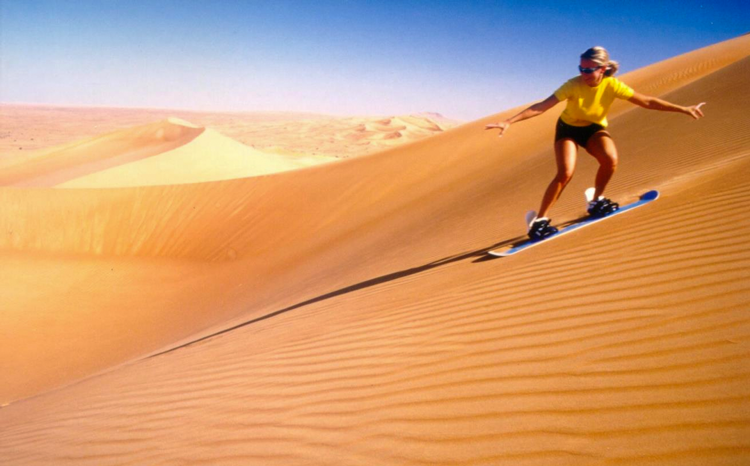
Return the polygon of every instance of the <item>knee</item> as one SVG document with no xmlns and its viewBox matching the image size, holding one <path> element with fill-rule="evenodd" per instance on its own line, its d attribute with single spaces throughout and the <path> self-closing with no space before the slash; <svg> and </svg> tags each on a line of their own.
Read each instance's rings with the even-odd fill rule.
<svg viewBox="0 0 750 466">
<path fill-rule="evenodd" d="M 564 170 L 559 170 L 555 178 L 555 182 L 563 185 L 567 185 L 571 180 L 575 171 L 571 169 L 566 169 Z"/>
<path fill-rule="evenodd" d="M 601 166 L 606 169 L 613 172 L 617 169 L 618 163 L 618 159 L 616 155 L 614 156 L 607 157 L 601 160 Z"/>
</svg>

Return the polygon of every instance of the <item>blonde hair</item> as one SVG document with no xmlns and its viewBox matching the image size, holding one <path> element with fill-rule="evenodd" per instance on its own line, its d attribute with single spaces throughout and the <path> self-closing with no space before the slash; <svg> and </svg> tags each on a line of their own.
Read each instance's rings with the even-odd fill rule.
<svg viewBox="0 0 750 466">
<path fill-rule="evenodd" d="M 584 52 L 580 57 L 582 59 L 588 59 L 598 64 L 598 65 L 606 67 L 605 76 L 614 76 L 617 72 L 619 68 L 619 62 L 610 59 L 608 51 L 603 47 L 599 46 L 595 46 Z"/>
</svg>

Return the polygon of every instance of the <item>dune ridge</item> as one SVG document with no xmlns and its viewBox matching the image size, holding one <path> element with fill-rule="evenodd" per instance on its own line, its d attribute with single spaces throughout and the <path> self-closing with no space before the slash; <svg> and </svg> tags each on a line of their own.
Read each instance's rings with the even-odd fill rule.
<svg viewBox="0 0 750 466">
<path fill-rule="evenodd" d="M 108 188 L 195 183 L 257 176 L 297 169 L 334 160 L 326 157 L 308 158 L 292 157 L 259 151 L 231 139 L 214 130 L 198 126 L 172 116 L 162 121 L 126 129 L 43 151 L 0 168 L 0 185 L 24 187 Z"/>
<path fill-rule="evenodd" d="M 32 158 L 69 143 L 138 126 L 176 117 L 216 131 L 245 145 L 264 152 L 300 158 L 334 157 L 347 158 L 368 154 L 396 145 L 397 141 L 384 141 L 381 132 L 390 128 L 374 125 L 376 121 L 404 121 L 402 133 L 406 140 L 414 140 L 436 134 L 462 123 L 433 113 L 404 116 L 374 117 L 353 117 L 283 112 L 222 113 L 159 109 L 62 107 L 0 103 L 0 163 L 0 167 L 15 161 Z M 365 135 L 357 131 L 360 125 L 370 125 L 374 129 Z"/>
<path fill-rule="evenodd" d="M 108 372 L 7 406 L 0 411 L 0 451 L 10 464 L 80 463 L 341 464 L 743 464 L 750 450 L 748 287 L 750 176 L 749 38 L 745 36 L 622 76 L 632 87 L 682 103 L 709 101 L 702 121 L 620 105 L 613 109 L 610 127 L 623 159 L 610 195 L 625 202 L 654 187 L 664 194 L 653 205 L 508 260 L 485 260 L 484 251 L 521 237 L 523 212 L 534 206 L 553 171 L 550 143 L 556 111 L 518 126 L 501 140 L 481 128 L 515 109 L 395 149 L 338 163 L 262 177 L 195 184 L 113 189 L 0 189 L 0 232 L 0 250 L 2 290 L 14 309 L 0 357 L 3 374 L 17 374 L 6 385 L 3 400 L 22 399 L 109 368 Z M 582 154 L 578 173 L 553 215 L 558 222 L 582 215 L 581 191 L 591 182 L 595 165 Z M 30 292 L 41 275 L 55 287 L 42 296 Z M 50 309 L 46 315 L 32 315 L 28 309 Z M 67 355 L 50 361 L 48 353 Z"/>
<path fill-rule="evenodd" d="M 175 149 L 192 141 L 204 132 L 205 128 L 198 127 L 178 119 L 167 119 L 160 122 L 140 126 L 72 143 L 36 154 L 33 157 L 11 162 L 0 170 L 0 186 L 36 186 L 47 187 L 56 185 L 92 172 L 100 171 L 123 164 L 128 164 L 158 154 Z"/>
</svg>

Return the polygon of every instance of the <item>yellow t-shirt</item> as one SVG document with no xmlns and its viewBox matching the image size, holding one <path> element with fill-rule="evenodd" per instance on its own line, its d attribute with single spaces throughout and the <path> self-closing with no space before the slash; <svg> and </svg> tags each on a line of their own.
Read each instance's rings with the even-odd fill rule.
<svg viewBox="0 0 750 466">
<path fill-rule="evenodd" d="M 587 126 L 593 123 L 606 127 L 608 124 L 606 116 L 615 98 L 630 99 L 634 94 L 634 90 L 614 77 L 605 77 L 597 87 L 589 87 L 579 76 L 569 80 L 553 93 L 560 101 L 567 100 L 567 106 L 560 118 L 566 123 L 572 126 Z"/>
</svg>

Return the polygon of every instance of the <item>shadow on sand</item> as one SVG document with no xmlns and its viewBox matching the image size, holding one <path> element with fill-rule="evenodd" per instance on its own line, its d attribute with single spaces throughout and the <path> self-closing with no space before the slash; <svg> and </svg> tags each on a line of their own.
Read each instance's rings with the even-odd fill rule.
<svg viewBox="0 0 750 466">
<path fill-rule="evenodd" d="M 197 339 L 146 357 L 151 358 L 166 354 L 210 339 L 231 332 L 240 328 L 260 322 L 303 307 L 353 292 L 421 273 L 442 266 L 476 257 L 473 263 L 477 263 L 500 259 L 486 254 L 491 250 L 513 245 L 527 238 L 524 236 L 502 241 L 491 246 L 478 250 L 452 256 L 432 262 L 428 264 L 384 275 L 336 290 L 259 317 Z"/>
</svg>

